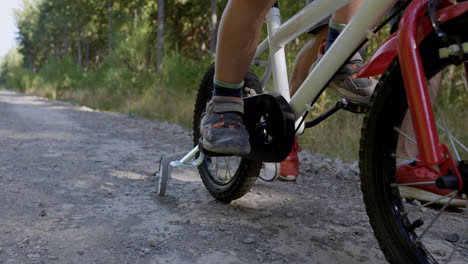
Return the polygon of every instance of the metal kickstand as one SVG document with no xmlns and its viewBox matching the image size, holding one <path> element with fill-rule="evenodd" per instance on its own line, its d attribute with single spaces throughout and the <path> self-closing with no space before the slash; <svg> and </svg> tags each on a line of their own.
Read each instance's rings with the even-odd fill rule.
<svg viewBox="0 0 468 264">
<path fill-rule="evenodd" d="M 179 161 L 169 161 L 167 157 L 162 157 L 160 161 L 159 170 L 155 175 L 157 179 L 157 191 L 159 198 L 165 195 L 167 183 L 171 177 L 172 168 L 179 167 L 197 167 L 203 162 L 205 155 L 199 151 L 199 147 L 197 146 L 186 155 Z M 193 162 L 188 161 L 198 153 L 200 153 L 199 157 Z"/>
</svg>

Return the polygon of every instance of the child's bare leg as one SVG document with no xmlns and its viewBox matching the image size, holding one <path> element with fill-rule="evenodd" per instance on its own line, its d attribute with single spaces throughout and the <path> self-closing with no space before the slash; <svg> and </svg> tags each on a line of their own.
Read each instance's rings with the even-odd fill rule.
<svg viewBox="0 0 468 264">
<path fill-rule="evenodd" d="M 233 84 L 241 83 L 247 72 L 256 50 L 260 35 L 262 25 L 267 14 L 276 0 L 230 0 L 224 12 L 220 24 L 218 38 L 216 56 L 216 75 L 217 79 L 223 82 Z"/>
</svg>

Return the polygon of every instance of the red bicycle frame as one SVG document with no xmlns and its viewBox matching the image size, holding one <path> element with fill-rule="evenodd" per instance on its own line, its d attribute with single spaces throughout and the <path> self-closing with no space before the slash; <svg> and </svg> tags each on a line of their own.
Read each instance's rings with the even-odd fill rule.
<svg viewBox="0 0 468 264">
<path fill-rule="evenodd" d="M 429 0 L 416 0 L 409 5 L 404 14 L 399 25 L 399 30 L 390 37 L 376 52 L 369 61 L 358 73 L 358 77 L 372 76 L 382 74 L 397 54 L 398 55 L 413 125 L 418 143 L 418 148 L 421 160 L 424 164 L 433 165 L 438 165 L 442 175 L 448 175 L 450 169 L 456 176 L 459 183 L 459 190 L 463 189 L 463 181 L 459 171 L 451 155 L 448 147 L 440 142 L 438 136 L 424 70 L 419 51 L 418 45 L 433 29 L 427 16 L 428 4 Z M 447 1 L 443 3 L 447 6 L 437 12 L 437 18 L 440 24 L 459 16 L 468 11 L 468 1 L 455 5 Z M 468 68 L 465 62 L 465 73 Z"/>
</svg>

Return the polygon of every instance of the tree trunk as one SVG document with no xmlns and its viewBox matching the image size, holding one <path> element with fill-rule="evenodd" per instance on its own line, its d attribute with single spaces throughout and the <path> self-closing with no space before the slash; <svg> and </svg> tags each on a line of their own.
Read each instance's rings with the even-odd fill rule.
<svg viewBox="0 0 468 264">
<path fill-rule="evenodd" d="M 100 59 L 101 60 L 99 55 L 99 51 L 98 51 L 95 57 L 95 64 L 97 67 L 100 63 Z"/>
<path fill-rule="evenodd" d="M 211 53 L 215 53 L 216 49 L 217 33 L 217 23 L 218 17 L 217 19 L 216 1 L 218 0 L 211 0 L 211 36 L 210 47 L 210 51 Z"/>
<path fill-rule="evenodd" d="M 134 3 L 134 32 L 133 36 L 134 42 L 134 71 L 136 74 L 137 70 L 137 29 L 138 19 L 137 4 L 137 0 L 135 0 Z"/>
<path fill-rule="evenodd" d="M 108 11 L 108 44 L 109 56 L 112 56 L 112 17 L 112 7 L 111 0 L 107 0 L 108 7 L 107 5 Z"/>
<path fill-rule="evenodd" d="M 81 29 L 78 35 L 77 52 L 77 58 L 78 66 L 81 71 L 82 68 L 82 47 L 81 40 L 82 36 L 82 32 Z"/>
<path fill-rule="evenodd" d="M 28 52 L 28 64 L 30 72 L 35 72 L 34 66 L 33 65 L 33 61 L 31 52 Z"/>
<path fill-rule="evenodd" d="M 54 53 L 56 61 L 59 61 L 60 59 L 60 55 L 65 47 L 62 47 L 66 45 L 64 43 L 61 47 L 59 44 L 59 40 L 54 40 L 54 43 L 51 44 L 51 48 L 53 49 L 53 53 Z"/>
<path fill-rule="evenodd" d="M 157 75 L 161 75 L 162 71 L 162 64 L 164 49 L 164 0 L 158 0 L 158 29 L 157 56 L 157 66 L 156 71 Z"/>
<path fill-rule="evenodd" d="M 85 65 L 85 70 L 87 71 L 89 70 L 90 62 L 90 53 L 89 40 L 88 29 L 86 26 L 85 31 L 86 48 Z"/>
<path fill-rule="evenodd" d="M 206 45 L 206 30 L 205 26 L 202 26 L 201 33 L 201 59 L 203 60 L 205 59 Z"/>
<path fill-rule="evenodd" d="M 65 26 L 65 51 L 64 53 L 59 55 L 60 57 L 61 58 L 64 54 L 65 56 L 69 55 L 71 49 L 70 47 L 70 43 L 68 39 L 68 26 Z"/>
</svg>

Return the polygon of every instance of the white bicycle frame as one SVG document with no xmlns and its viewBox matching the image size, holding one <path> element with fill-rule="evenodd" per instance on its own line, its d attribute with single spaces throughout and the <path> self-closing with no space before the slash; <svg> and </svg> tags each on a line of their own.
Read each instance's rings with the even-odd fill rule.
<svg viewBox="0 0 468 264">
<path fill-rule="evenodd" d="M 274 90 L 282 95 L 289 103 L 295 115 L 296 121 L 300 120 L 302 115 L 319 96 L 323 88 L 365 38 L 370 38 L 374 35 L 373 30 L 381 19 L 398 0 L 366 0 L 327 52 L 306 79 L 291 99 L 289 89 L 284 46 L 314 26 L 351 0 L 315 0 L 283 24 L 281 24 L 280 10 L 274 6 L 269 12 L 266 19 L 268 30 L 268 36 L 257 48 L 255 59 L 269 47 L 269 56 L 267 68 L 261 82 L 264 86 L 272 74 Z"/>
<path fill-rule="evenodd" d="M 266 19 L 268 30 L 268 36 L 258 47 L 254 58 L 257 57 L 269 48 L 269 59 L 266 65 L 267 68 L 261 82 L 263 88 L 270 77 L 273 76 L 274 90 L 282 95 L 289 103 L 294 112 L 297 125 L 301 123 L 301 116 L 306 110 L 310 109 L 324 87 L 336 72 L 366 37 L 370 39 L 373 35 L 373 30 L 377 24 L 397 0 L 366 0 L 327 52 L 302 84 L 291 100 L 290 96 L 285 56 L 284 46 L 317 24 L 323 19 L 350 1 L 351 0 L 315 0 L 282 25 L 279 8 L 273 7 L 269 12 Z M 160 197 L 164 195 L 167 182 L 170 178 L 172 168 L 179 167 L 198 167 L 203 161 L 205 156 L 202 152 L 194 162 L 188 161 L 200 152 L 199 146 L 195 146 L 182 160 L 170 162 L 155 175 L 159 177 L 158 184 L 158 193 Z M 253 65 L 264 63 L 254 61 Z M 302 129 L 298 129 L 298 133 L 302 133 Z M 160 173 L 166 169 L 168 173 Z"/>
</svg>

